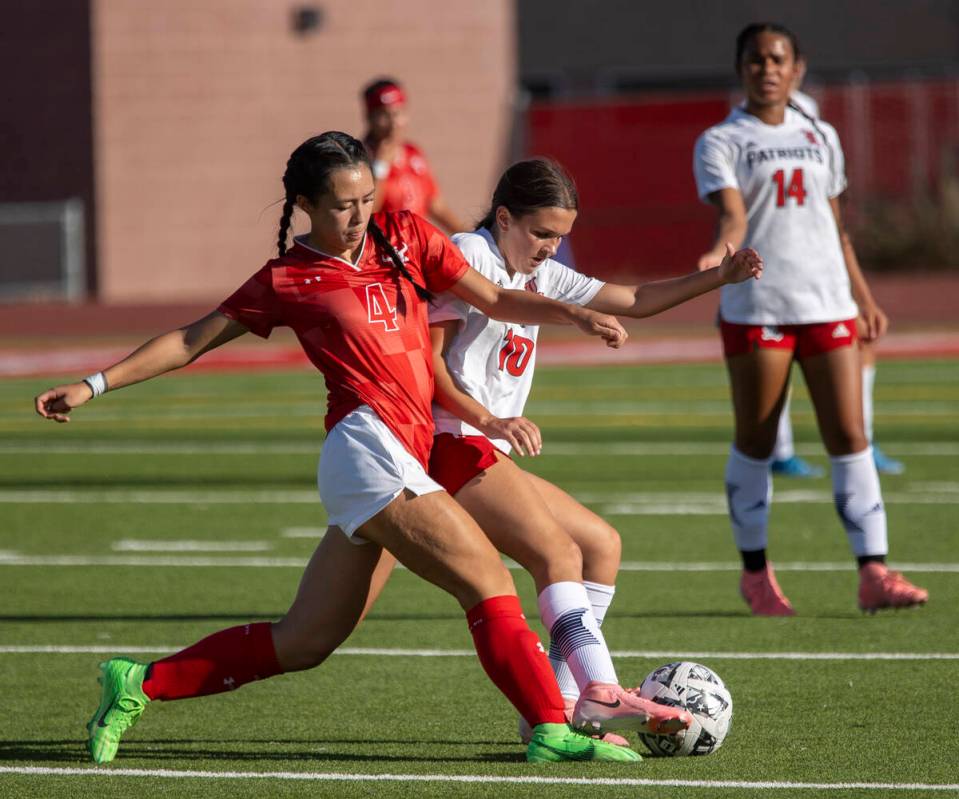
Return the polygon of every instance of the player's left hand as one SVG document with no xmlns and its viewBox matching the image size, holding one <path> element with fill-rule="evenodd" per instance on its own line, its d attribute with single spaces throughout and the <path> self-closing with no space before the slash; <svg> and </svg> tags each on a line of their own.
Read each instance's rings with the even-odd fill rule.
<svg viewBox="0 0 959 799">
<path fill-rule="evenodd" d="M 628 338 L 628 334 L 616 317 L 578 306 L 578 313 L 574 316 L 575 323 L 585 333 L 602 337 L 610 348 L 620 348 Z"/>
<path fill-rule="evenodd" d="M 733 245 L 726 242 L 726 253 L 722 261 L 719 265 L 719 276 L 724 284 L 739 283 L 751 278 L 760 279 L 764 266 L 763 261 L 758 252 L 750 248 L 735 251 Z"/>
<path fill-rule="evenodd" d="M 867 342 L 874 341 L 884 335 L 888 328 L 888 316 L 873 302 L 866 303 L 860 303 L 860 313 L 857 319 L 857 329 L 861 339 Z"/>
</svg>

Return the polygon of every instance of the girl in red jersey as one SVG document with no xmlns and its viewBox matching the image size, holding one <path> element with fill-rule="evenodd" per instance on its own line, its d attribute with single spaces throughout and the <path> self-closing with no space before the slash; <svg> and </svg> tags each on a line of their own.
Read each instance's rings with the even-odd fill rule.
<svg viewBox="0 0 959 799">
<path fill-rule="evenodd" d="M 306 141 L 291 154 L 284 177 L 285 198 L 279 236 L 279 253 L 216 310 L 196 322 L 150 340 L 125 359 L 85 380 L 49 389 L 35 398 L 36 411 L 45 418 L 66 423 L 72 410 L 108 390 L 140 382 L 185 365 L 248 331 L 266 337 L 275 326 L 290 326 L 328 385 L 327 437 L 318 469 L 318 487 L 332 525 L 307 567 L 292 607 L 279 622 L 244 625 L 220 631 L 184 650 L 147 665 L 117 657 L 102 664 L 102 701 L 88 725 L 90 754 L 98 764 L 114 759 L 123 732 L 138 720 L 148 702 L 214 694 L 284 672 L 307 669 L 322 662 L 362 616 L 368 597 L 396 560 L 455 596 L 466 613 L 478 655 L 487 674 L 535 730 L 527 750 L 527 760 L 640 760 L 635 752 L 588 738 L 567 726 L 561 695 L 539 641 L 526 624 L 510 576 L 494 547 L 464 510 L 425 473 L 432 434 L 433 374 L 426 299 L 433 292 L 450 291 L 494 317 L 532 323 L 570 323 L 619 347 L 626 333 L 614 318 L 525 292 L 503 290 L 472 270 L 452 243 L 428 223 L 409 213 L 372 215 L 374 186 L 368 153 L 361 141 L 331 131 Z M 285 251 L 294 206 L 308 215 L 312 230 Z M 678 729 L 689 723 L 677 712 Z"/>
<path fill-rule="evenodd" d="M 762 284 L 724 286 L 720 301 L 720 324 L 735 416 L 735 436 L 725 474 L 731 526 L 744 564 L 739 589 L 755 615 L 792 616 L 793 607 L 780 588 L 766 554 L 771 497 L 770 462 L 793 359 L 799 361 L 816 413 L 822 439 L 830 458 L 835 505 L 859 568 L 858 606 L 866 611 L 923 604 L 929 595 L 884 564 L 888 550 L 886 518 L 878 476 L 863 424 L 862 379 L 857 342 L 857 324 L 869 341 L 882 335 L 887 319 L 873 300 L 841 218 L 840 197 L 846 187 L 843 154 L 835 129 L 809 116 L 789 100 L 801 53 L 795 35 L 781 25 L 764 23 L 747 26 L 737 38 L 736 66 L 747 98 L 744 106 L 734 109 L 725 121 L 705 131 L 695 145 L 694 168 L 699 196 L 717 208 L 719 225 L 713 248 L 700 259 L 706 265 L 718 262 L 726 242 L 745 243 L 762 251 L 767 266 Z"/>
<path fill-rule="evenodd" d="M 367 85 L 362 92 L 367 122 L 367 131 L 364 141 L 371 154 L 374 178 L 377 182 L 374 211 L 394 211 L 408 210 L 433 221 L 450 234 L 465 229 L 460 220 L 443 198 L 424 153 L 417 147 L 406 139 L 408 117 L 406 93 L 397 81 L 389 78 L 382 78 Z"/>
<path fill-rule="evenodd" d="M 509 456 L 511 448 L 528 455 L 540 454 L 542 439 L 538 427 L 523 415 L 534 374 L 538 327 L 494 320 L 451 294 L 443 294 L 430 311 L 436 381 L 434 408 L 436 437 L 430 460 L 430 475 L 463 505 L 498 549 L 521 564 L 534 577 L 541 619 L 550 634 L 549 656 L 570 717 L 578 727 L 648 732 L 657 722 L 657 704 L 646 704 L 647 720 L 627 715 L 626 710 L 647 701 L 622 688 L 600 626 L 613 599 L 621 552 L 620 536 L 610 525 L 557 486 L 520 468 Z M 604 312 L 640 318 L 651 316 L 722 285 L 760 277 L 763 264 L 754 250 L 728 251 L 720 266 L 677 278 L 636 285 L 606 283 L 574 271 L 555 259 L 562 240 L 570 233 L 578 212 L 578 193 L 572 180 L 559 165 L 544 158 L 516 162 L 499 178 L 489 212 L 475 231 L 452 237 L 474 269 L 493 282 Z M 527 741 L 532 731 L 521 721 L 520 736 Z M 624 744 L 626 740 L 608 733 L 604 739 Z"/>
</svg>

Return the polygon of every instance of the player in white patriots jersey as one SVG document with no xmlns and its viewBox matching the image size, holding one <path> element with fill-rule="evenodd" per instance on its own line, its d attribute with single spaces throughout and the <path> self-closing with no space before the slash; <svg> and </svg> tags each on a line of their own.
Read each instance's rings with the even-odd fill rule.
<svg viewBox="0 0 959 799">
<path fill-rule="evenodd" d="M 600 628 L 612 597 L 621 555 L 617 531 L 558 487 L 519 468 L 508 456 L 512 448 L 523 454 L 538 454 L 542 443 L 539 428 L 522 415 L 532 382 L 538 326 L 505 323 L 486 313 L 476 313 L 454 296 L 442 295 L 430 312 L 436 382 L 434 413 L 437 434 L 430 460 L 430 474 L 471 513 L 497 548 L 523 565 L 535 580 L 541 617 L 551 636 L 550 658 L 574 723 L 603 730 L 642 729 L 673 723 L 660 707 L 622 689 Z M 500 287 L 532 291 L 576 305 L 634 317 L 649 316 L 728 282 L 758 277 L 763 265 L 755 251 L 727 252 L 719 267 L 679 278 L 637 286 L 614 285 L 581 275 L 553 259 L 559 246 L 574 224 L 578 203 L 575 185 L 558 164 L 540 158 L 514 164 L 502 177 L 494 193 L 491 210 L 475 232 L 453 237 L 472 268 Z"/>
<path fill-rule="evenodd" d="M 872 447 L 874 463 L 881 474 L 902 474 L 905 469 L 904 464 L 886 455 L 873 439 L 873 392 L 876 370 L 876 353 L 874 343 L 860 339 L 860 352 L 862 363 L 863 395 L 863 412 L 866 436 Z M 780 417 L 775 448 L 771 466 L 773 473 L 794 477 L 820 477 L 824 473 L 821 468 L 808 463 L 795 453 L 790 410 L 791 391 L 787 396 Z M 821 115 L 819 105 L 814 98 L 800 91 L 807 65 L 804 58 L 799 58 L 790 96 L 790 103 L 808 118 L 819 120 Z"/>
<path fill-rule="evenodd" d="M 704 132 L 695 145 L 694 169 L 699 195 L 718 209 L 718 232 L 714 245 L 700 260 L 701 267 L 717 262 L 728 242 L 759 248 L 766 264 L 763 281 L 723 287 L 720 305 L 720 324 L 735 413 L 735 437 L 725 473 L 731 525 L 744 563 L 740 590 L 755 615 L 793 615 L 793 607 L 780 589 L 766 555 L 769 506 L 771 499 L 770 463 L 793 360 L 799 361 L 816 413 L 823 442 L 830 457 L 835 504 L 860 570 L 859 606 L 866 611 L 925 603 L 929 595 L 886 567 L 887 543 L 886 519 L 877 473 L 863 423 L 858 334 L 871 341 L 883 333 L 888 322 L 868 291 L 851 242 L 842 225 L 839 197 L 846 188 L 843 154 L 834 128 L 791 107 L 789 100 L 801 56 L 796 36 L 780 25 L 764 23 L 747 26 L 737 38 L 736 64 L 747 100 L 722 123 Z"/>
</svg>

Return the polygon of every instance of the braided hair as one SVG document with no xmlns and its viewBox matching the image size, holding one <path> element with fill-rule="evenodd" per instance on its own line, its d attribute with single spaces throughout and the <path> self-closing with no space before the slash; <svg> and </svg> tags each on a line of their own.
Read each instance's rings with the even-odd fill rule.
<svg viewBox="0 0 959 799">
<path fill-rule="evenodd" d="M 316 198 L 331 190 L 331 174 L 336 170 L 364 165 L 372 172 L 369 153 L 362 142 L 347 134 L 337 131 L 328 131 L 308 139 L 296 148 L 289 157 L 283 177 L 284 199 L 279 226 L 277 245 L 278 253 L 282 257 L 286 252 L 293 211 L 298 196 Z M 386 250 L 401 276 L 412 284 L 416 293 L 421 299 L 430 300 L 433 296 L 427 289 L 416 282 L 389 240 L 371 218 L 367 228 L 378 245 Z"/>
</svg>

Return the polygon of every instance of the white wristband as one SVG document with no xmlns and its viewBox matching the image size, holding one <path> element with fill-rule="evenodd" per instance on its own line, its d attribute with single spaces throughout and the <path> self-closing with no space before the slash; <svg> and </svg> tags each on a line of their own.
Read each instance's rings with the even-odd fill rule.
<svg viewBox="0 0 959 799">
<path fill-rule="evenodd" d="M 105 393 L 108 389 L 107 381 L 103 372 L 99 372 L 95 374 L 84 378 L 82 382 L 86 383 L 91 390 L 93 399 Z"/>
</svg>

